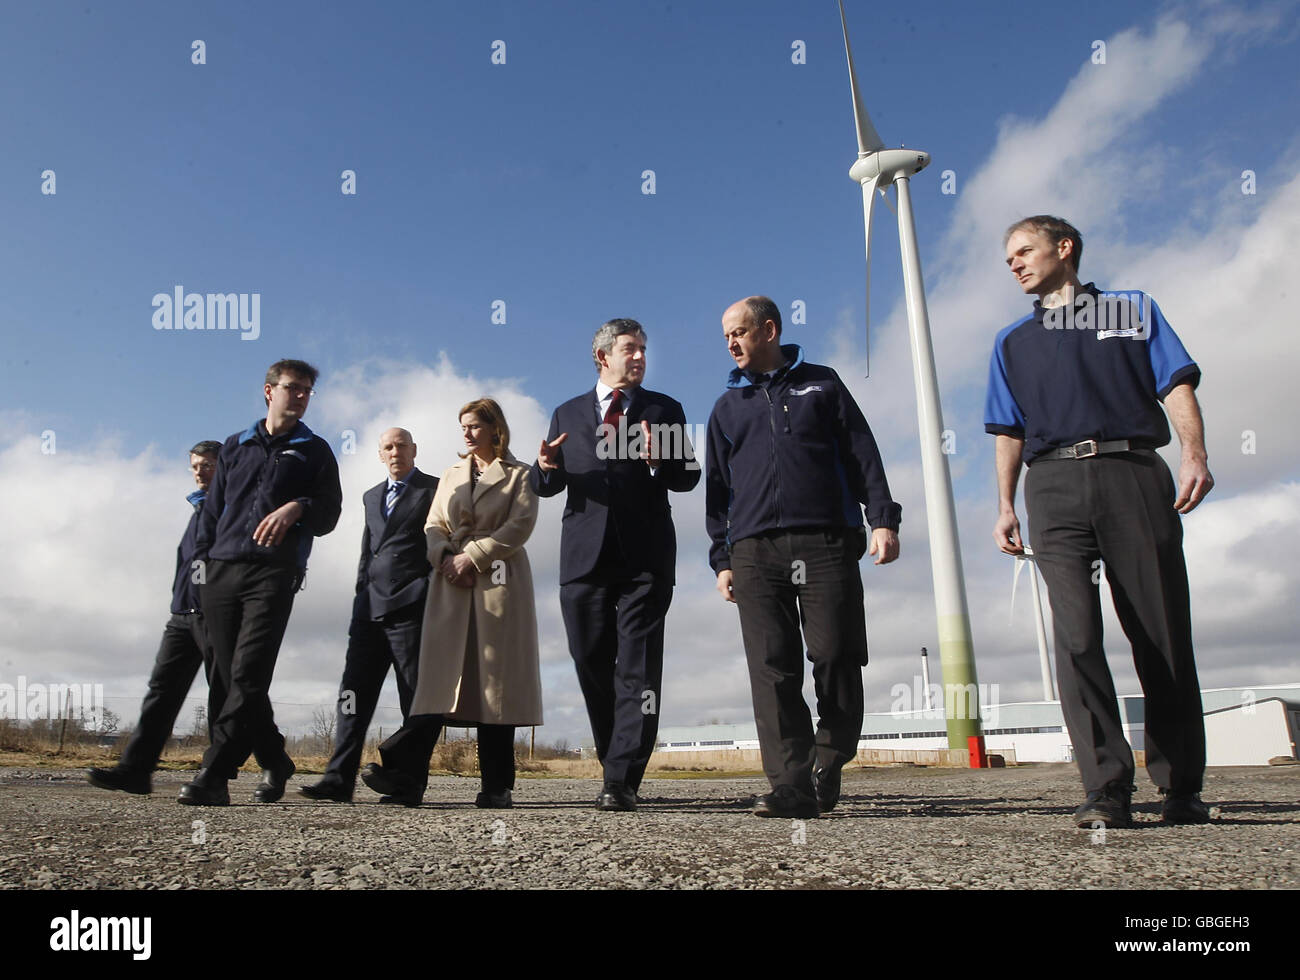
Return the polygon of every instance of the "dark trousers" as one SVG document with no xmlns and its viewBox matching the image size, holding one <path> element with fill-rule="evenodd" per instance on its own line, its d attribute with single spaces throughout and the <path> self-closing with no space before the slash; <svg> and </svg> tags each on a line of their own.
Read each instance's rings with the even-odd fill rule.
<svg viewBox="0 0 1300 980">
<path fill-rule="evenodd" d="M 226 779 L 255 751 L 262 765 L 281 765 L 287 760 L 283 737 L 275 725 L 269 691 L 281 642 L 290 616 L 298 574 L 296 569 L 251 563 L 208 560 L 205 580 L 199 590 L 213 651 L 214 675 L 226 689 L 226 697 L 212 728 L 212 743 L 202 761 L 212 779 Z"/>
<path fill-rule="evenodd" d="M 210 675 L 212 660 L 202 613 L 171 614 L 166 625 L 150 677 L 148 690 L 142 705 L 140 718 L 122 754 L 119 765 L 123 768 L 146 773 L 154 771 L 200 666 Z M 219 711 L 225 691 L 209 686 L 208 722 L 210 736 L 214 709 Z"/>
<path fill-rule="evenodd" d="M 1204 724 L 1192 643 L 1189 597 L 1180 518 L 1172 505 L 1177 493 L 1169 469 L 1155 451 L 1145 450 L 1074 460 L 1039 461 L 1029 469 L 1024 483 L 1031 545 L 1047 586 L 1054 624 L 1056 665 L 1062 709 L 1086 791 L 1098 791 L 1111 781 L 1132 782 L 1135 762 L 1124 736 L 1114 687 L 1103 649 L 1098 560 L 1103 562 L 1118 618 L 1132 646 L 1134 663 L 1144 694 L 1146 767 L 1157 786 L 1179 792 L 1199 792 L 1205 763 Z"/>
<path fill-rule="evenodd" d="M 406 721 L 416 684 L 424 603 L 417 602 L 386 614 L 378 621 L 352 619 L 349 630 L 349 639 L 338 701 L 335 748 L 325 771 L 349 785 L 354 783 L 364 747 L 364 742 L 390 665 L 394 668 L 402 717 Z"/>
<path fill-rule="evenodd" d="M 427 784 L 429 763 L 444 722 L 443 715 L 418 715 L 409 717 L 403 727 L 380 746 L 381 763 L 384 769 L 400 773 L 413 779 L 421 789 Z M 516 726 L 480 724 L 477 728 L 479 765 L 483 792 L 498 793 L 515 788 L 514 740 Z"/>
<path fill-rule="evenodd" d="M 734 589 L 750 678 L 756 725 L 765 772 L 773 788 L 786 784 L 811 795 L 813 766 L 838 769 L 855 756 L 861 734 L 864 706 L 861 667 L 867 662 L 863 592 L 859 570 L 860 538 L 852 529 L 799 530 L 770 532 L 735 542 L 731 555 Z M 805 641 L 813 673 L 818 719 L 815 733 L 803 693 Z"/>
<path fill-rule="evenodd" d="M 635 793 L 640 784 L 657 738 L 662 680 L 664 620 L 672 598 L 672 587 L 652 572 L 619 572 L 608 568 L 561 586 L 560 601 L 570 649 L 588 713 L 598 758 L 602 761 L 605 781 L 623 783 Z"/>
</svg>

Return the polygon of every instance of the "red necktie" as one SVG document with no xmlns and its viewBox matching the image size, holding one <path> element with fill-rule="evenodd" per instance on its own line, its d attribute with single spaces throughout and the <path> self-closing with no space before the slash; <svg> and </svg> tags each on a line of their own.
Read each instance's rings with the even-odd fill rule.
<svg viewBox="0 0 1300 980">
<path fill-rule="evenodd" d="M 623 415 L 622 406 L 623 392 L 617 389 L 613 391 L 613 396 L 603 418 L 603 424 L 608 425 L 612 425 L 616 430 L 618 427 L 618 421 Z"/>
</svg>

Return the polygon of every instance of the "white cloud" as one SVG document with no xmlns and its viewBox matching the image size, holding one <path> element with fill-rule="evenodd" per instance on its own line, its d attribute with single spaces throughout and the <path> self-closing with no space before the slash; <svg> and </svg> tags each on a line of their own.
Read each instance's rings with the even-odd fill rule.
<svg viewBox="0 0 1300 980">
<path fill-rule="evenodd" d="M 189 510 L 183 498 L 189 489 L 186 455 L 176 455 L 170 462 L 150 448 L 134 457 L 120 458 L 110 443 L 84 455 L 58 450 L 57 433 L 53 453 L 43 452 L 40 433 L 20 430 L 0 452 L 0 491 L 10 515 L 0 533 L 0 550 L 6 557 L 0 577 L 0 666 L 7 679 L 25 672 L 32 680 L 96 683 L 117 670 L 115 654 L 142 642 L 164 622 L 175 561 L 175 547 Z M 135 611 L 153 601 L 158 609 L 152 627 L 141 621 Z M 161 471 L 172 473 L 170 492 L 158 495 L 156 477 Z M 170 540 L 152 533 L 159 525 L 176 529 Z"/>
</svg>

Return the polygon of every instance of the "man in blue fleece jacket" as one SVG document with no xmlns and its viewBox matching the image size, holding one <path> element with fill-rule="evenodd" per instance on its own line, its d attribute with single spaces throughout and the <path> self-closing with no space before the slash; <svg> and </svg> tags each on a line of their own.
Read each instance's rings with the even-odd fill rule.
<svg viewBox="0 0 1300 980">
<path fill-rule="evenodd" d="M 270 366 L 264 383 L 267 417 L 225 440 L 200 518 L 196 556 L 204 562 L 201 601 L 213 648 L 214 669 L 228 693 L 220 714 L 213 722 L 211 743 L 198 776 L 182 789 L 178 802 L 190 805 L 228 805 L 227 775 L 242 765 L 256 746 L 265 770 L 253 798 L 259 802 L 277 802 L 296 767 L 283 748 L 283 739 L 275 725 L 268 690 L 296 591 L 301 587 L 313 538 L 331 532 L 340 517 L 342 496 L 337 463 L 329 445 L 302 422 L 319 372 L 304 361 L 282 360 Z"/>
<path fill-rule="evenodd" d="M 712 542 L 709 557 L 721 596 L 738 606 L 764 769 L 774 791 L 759 797 L 754 813 L 766 817 L 815 817 L 838 803 L 841 767 L 856 754 L 863 717 L 862 667 L 867 661 L 863 592 L 858 563 L 868 545 L 862 510 L 870 527 L 870 551 L 879 565 L 894 561 L 899 553 L 900 505 L 892 500 L 877 445 L 863 414 L 834 369 L 805 362 L 800 346 L 780 344 L 781 312 L 770 298 L 755 295 L 729 306 L 722 318 L 725 341 L 736 366 L 710 417 L 707 440 L 706 525 Z M 815 734 L 803 694 L 803 642 L 813 666 L 818 722 Z"/>
<path fill-rule="evenodd" d="M 90 768 L 88 782 L 101 788 L 145 795 L 152 792 L 152 776 L 197 672 L 202 665 L 210 682 L 208 705 L 209 735 L 214 715 L 224 702 L 225 692 L 213 681 L 210 648 L 200 606 L 199 589 L 194 580 L 193 560 L 202 505 L 214 473 L 221 443 L 201 440 L 189 451 L 190 469 L 197 487 L 186 499 L 193 511 L 177 550 L 170 614 L 154 664 L 138 722 L 117 765 L 111 768 Z"/>
</svg>

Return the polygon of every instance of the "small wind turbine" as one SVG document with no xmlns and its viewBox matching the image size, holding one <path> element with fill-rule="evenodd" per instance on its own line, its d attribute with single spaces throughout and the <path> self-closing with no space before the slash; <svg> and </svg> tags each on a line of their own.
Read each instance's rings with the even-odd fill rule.
<svg viewBox="0 0 1300 980">
<path fill-rule="evenodd" d="M 943 422 L 908 180 L 931 162 L 929 154 L 919 150 L 886 148 L 865 110 L 856 77 L 843 6 L 838 0 L 850 77 L 858 141 L 858 157 L 848 175 L 862 187 L 867 261 L 867 290 L 869 311 L 871 222 L 875 193 L 892 183 L 898 198 L 897 214 L 917 402 L 923 473 L 949 745 L 953 749 L 973 749 L 970 739 L 982 739 L 977 698 L 962 693 L 977 691 L 973 647 L 948 462 L 942 450 Z M 956 717 L 955 706 L 975 704 L 974 718 Z"/>
<path fill-rule="evenodd" d="M 1052 674 L 1041 595 L 1036 564 L 1036 557 L 1031 548 L 1025 546 L 1022 555 L 1015 556 L 1015 567 L 1012 584 L 1010 606 L 1013 615 L 1016 586 L 1020 573 L 1025 566 L 1029 566 L 1035 611 L 1036 634 L 1040 663 L 1040 671 L 1044 701 L 1057 701 Z"/>
</svg>

